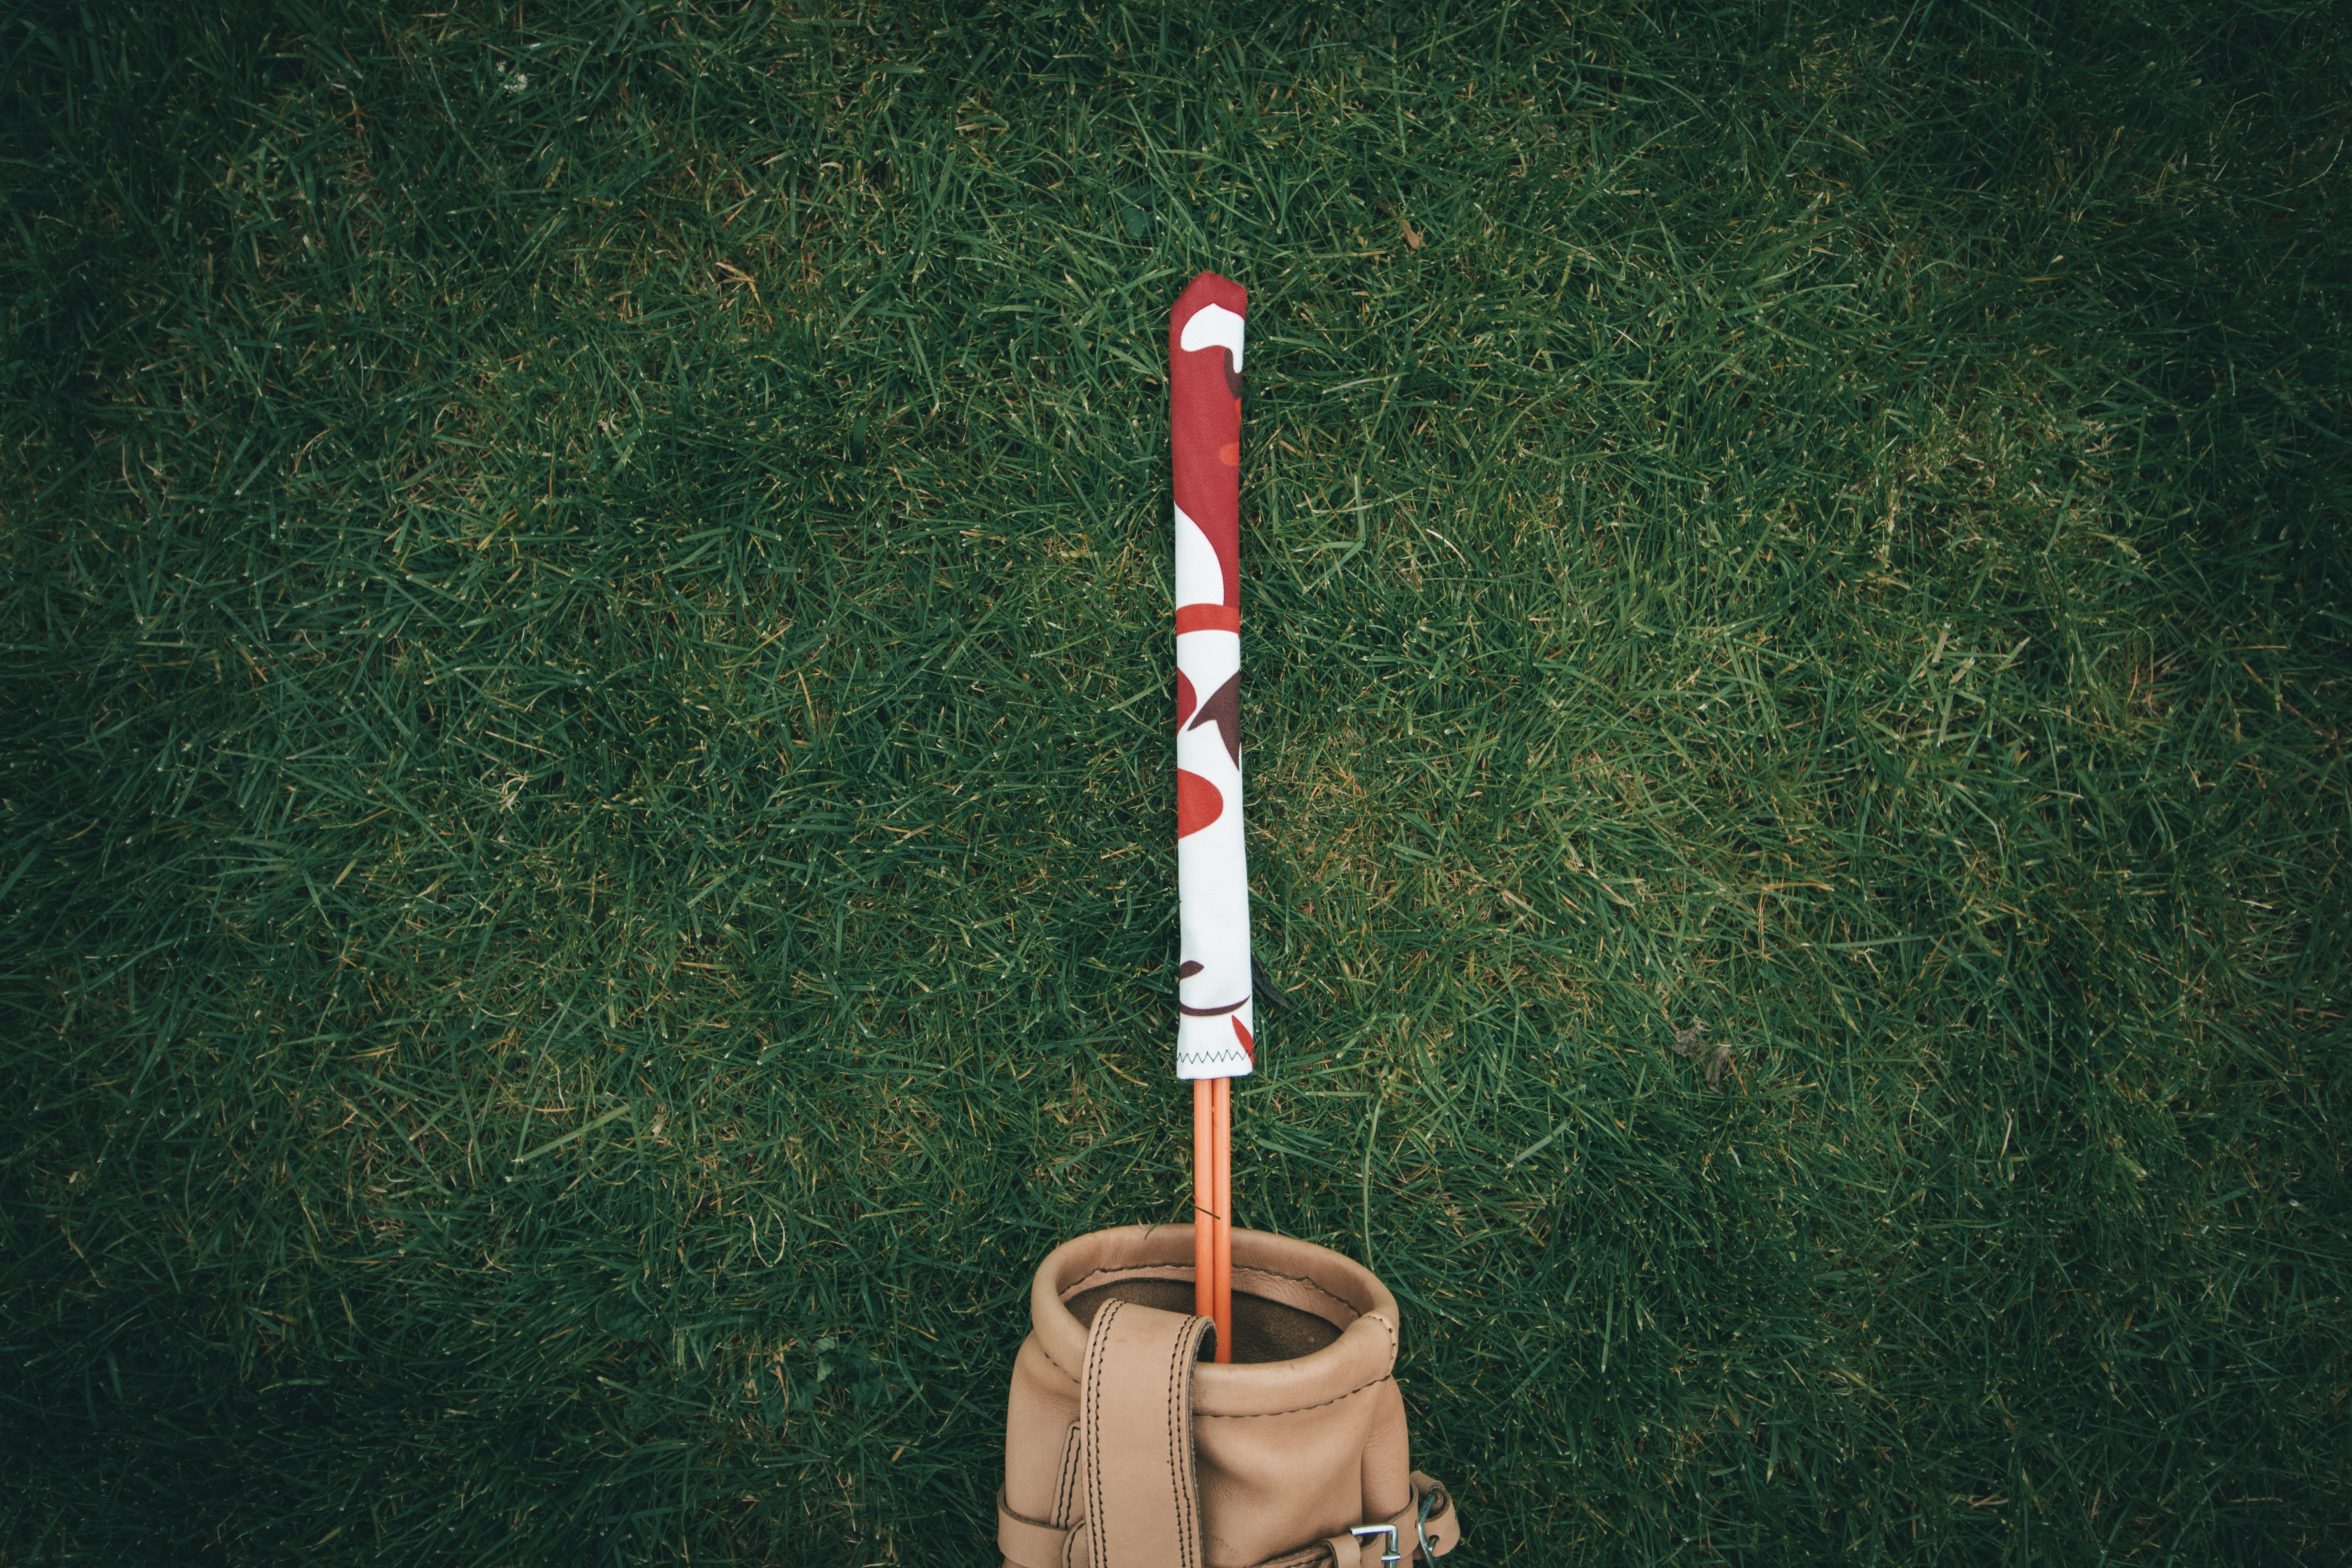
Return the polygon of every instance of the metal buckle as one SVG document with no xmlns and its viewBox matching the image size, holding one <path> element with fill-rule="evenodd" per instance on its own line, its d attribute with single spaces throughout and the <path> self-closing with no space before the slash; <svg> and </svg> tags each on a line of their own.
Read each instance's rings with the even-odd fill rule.
<svg viewBox="0 0 2352 1568">
<path fill-rule="evenodd" d="M 1440 1488 L 1433 1486 L 1422 1494 L 1416 1522 L 1416 1531 L 1423 1562 L 1433 1564 L 1438 1555 L 1426 1535 L 1426 1524 L 1443 1494 Z"/>
<path fill-rule="evenodd" d="M 1393 1564 L 1402 1560 L 1397 1549 L 1397 1527 L 1391 1523 L 1351 1527 L 1350 1534 L 1358 1538 L 1378 1535 L 1386 1535 L 1386 1549 L 1379 1561 L 1383 1564 Z"/>
</svg>

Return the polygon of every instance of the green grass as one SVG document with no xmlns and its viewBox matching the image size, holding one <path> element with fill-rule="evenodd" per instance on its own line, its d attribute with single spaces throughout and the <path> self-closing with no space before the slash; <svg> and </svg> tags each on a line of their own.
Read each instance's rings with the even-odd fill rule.
<svg viewBox="0 0 2352 1568">
<path fill-rule="evenodd" d="M 1034 1261 L 1083 1229 L 1182 1214 L 1183 1099 L 1169 1080 L 1174 923 L 1163 332 L 1176 289 L 1212 265 L 1253 290 L 1244 478 L 1254 868 L 1263 957 L 1295 996 L 1236 1105 L 1241 1218 L 1369 1256 L 1402 1299 L 1417 1457 L 1463 1498 L 1471 1563 L 2316 1563 L 2352 1541 L 2347 951 L 2352 27 L 2336 7 L 2150 4 L 1333 7 L 913 6 L 803 17 L 764 4 L 305 8 L 285 5 L 10 6 L 0 32 L 0 705 L 1 1561 L 11 1563 L 990 1563 L 1003 1393 Z"/>
</svg>

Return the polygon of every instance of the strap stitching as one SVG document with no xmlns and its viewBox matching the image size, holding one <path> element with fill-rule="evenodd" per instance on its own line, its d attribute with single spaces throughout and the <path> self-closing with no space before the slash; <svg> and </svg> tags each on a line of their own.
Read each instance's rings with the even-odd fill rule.
<svg viewBox="0 0 2352 1568">
<path fill-rule="evenodd" d="M 1104 1490 L 1100 1473 L 1101 1457 L 1100 1409 L 1101 1385 L 1100 1362 L 1107 1352 L 1109 1325 L 1122 1303 L 1115 1300 L 1105 1303 L 1097 1318 L 1087 1360 L 1085 1428 L 1092 1441 L 1082 1436 L 1082 1450 L 1085 1461 L 1088 1522 L 1093 1526 L 1089 1560 L 1097 1554 L 1094 1549 L 1099 1542 L 1101 1553 L 1108 1562 L 1108 1540 L 1104 1529 Z"/>
<path fill-rule="evenodd" d="M 1195 1317 L 1188 1323 L 1180 1342 L 1181 1352 L 1176 1369 L 1181 1382 L 1175 1395 L 1181 1400 L 1180 1417 L 1183 1425 L 1183 1439 L 1180 1452 L 1183 1478 L 1192 1503 L 1186 1514 L 1186 1528 L 1190 1543 L 1189 1568 L 1205 1568 L 1205 1545 L 1197 1474 L 1197 1448 L 1192 1426 L 1192 1384 L 1201 1348 L 1213 1327 L 1213 1320 Z"/>
<path fill-rule="evenodd" d="M 1196 1560 L 1183 1489 L 1184 1470 L 1179 1468 L 1179 1445 L 1186 1435 L 1181 1432 L 1183 1407 L 1179 1398 L 1190 1392 L 1179 1390 L 1178 1380 L 1181 1352 L 1191 1322 L 1187 1321 L 1171 1339 L 1163 1403 L 1169 1471 L 1182 1568 L 1191 1568 Z"/>
<path fill-rule="evenodd" d="M 1202 1568 L 1205 1562 L 1205 1542 L 1199 1537 L 1202 1528 L 1197 1475 L 1197 1448 L 1192 1436 L 1191 1384 L 1200 1349 L 1212 1326 L 1212 1319 L 1192 1318 L 1180 1338 L 1175 1372 L 1180 1383 L 1173 1393 L 1181 1400 L 1180 1417 L 1183 1424 L 1183 1441 L 1179 1451 L 1183 1468 L 1181 1473 L 1192 1497 L 1192 1506 L 1185 1514 L 1189 1549 L 1188 1568 Z"/>
<path fill-rule="evenodd" d="M 1075 1422 L 1066 1436 L 1063 1468 L 1058 1481 L 1053 1519 L 1056 1527 L 1066 1529 L 1075 1523 L 1072 1515 L 1074 1501 L 1073 1494 L 1077 1488 L 1084 1455 L 1080 1425 Z"/>
</svg>

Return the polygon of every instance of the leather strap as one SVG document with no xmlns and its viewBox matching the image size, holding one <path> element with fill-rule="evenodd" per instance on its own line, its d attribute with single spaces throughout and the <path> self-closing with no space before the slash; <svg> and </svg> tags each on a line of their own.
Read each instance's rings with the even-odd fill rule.
<svg viewBox="0 0 2352 1568">
<path fill-rule="evenodd" d="M 1066 1557 L 1072 1531 L 1019 1516 L 1009 1509 L 1002 1486 L 997 1494 L 998 1530 L 997 1543 L 1002 1556 L 1015 1568 L 1066 1568 Z"/>
<path fill-rule="evenodd" d="M 1408 1561 L 1420 1557 L 1420 1535 L 1425 1532 L 1432 1552 L 1439 1556 L 1450 1552 L 1460 1541 L 1461 1530 L 1452 1497 L 1439 1482 L 1423 1472 L 1413 1471 L 1410 1477 L 1413 1500 L 1388 1521 L 1398 1528 L 1399 1551 Z M 1422 1498 L 1433 1491 L 1437 1494 L 1438 1501 L 1425 1525 L 1418 1522 Z"/>
<path fill-rule="evenodd" d="M 1205 1568 L 1192 1449 L 1192 1376 L 1210 1321 L 1113 1300 L 1097 1310 L 1087 1345 L 1080 1391 L 1080 1421 L 1074 1435 L 1076 1480 L 1083 1491 L 1083 1516 L 1066 1526 L 1013 1513 L 1001 1488 L 997 1497 L 999 1551 L 1016 1568 Z M 1397 1550 L 1405 1563 L 1422 1562 L 1421 1537 L 1425 1532 L 1433 1553 L 1445 1555 L 1461 1539 L 1452 1496 L 1433 1477 L 1413 1471 L 1408 1505 L 1384 1521 L 1396 1527 Z M 1279 1557 L 1264 1568 L 1304 1568 L 1326 1556 L 1336 1568 L 1377 1565 L 1383 1540 L 1341 1535 Z M 1437 1501 L 1425 1523 L 1419 1519 L 1422 1500 L 1433 1492 Z M 1068 1519 L 1067 1500 L 1055 1510 Z"/>
<path fill-rule="evenodd" d="M 1013 1568 L 1087 1568 L 1092 1559 L 1085 1528 L 1057 1527 L 1029 1520 L 1009 1510 L 1001 1487 L 997 1498 L 999 1551 Z M 1420 1497 L 1434 1489 L 1440 1500 L 1425 1526 L 1431 1547 L 1439 1556 L 1450 1552 L 1460 1540 L 1459 1522 L 1451 1496 L 1433 1479 L 1418 1471 L 1412 1473 L 1413 1502 L 1386 1521 L 1398 1527 L 1398 1550 L 1406 1563 L 1422 1561 L 1418 1531 Z M 1377 1562 L 1379 1542 L 1367 1544 L 1353 1536 L 1337 1536 L 1297 1552 L 1286 1553 L 1261 1568 L 1322 1568 L 1324 1553 L 1335 1568 L 1359 1568 L 1365 1561 Z"/>
<path fill-rule="evenodd" d="M 1381 1522 L 1391 1525 L 1397 1530 L 1396 1549 L 1404 1563 L 1426 1561 L 1420 1549 L 1420 1534 L 1425 1531 L 1432 1552 L 1438 1556 L 1450 1552 L 1460 1538 L 1459 1524 L 1451 1497 L 1436 1480 L 1417 1470 L 1411 1475 L 1412 1498 L 1406 1507 Z M 1356 1537 L 1351 1535 L 1328 1538 L 1320 1548 L 1329 1555 L 1331 1568 L 1376 1568 L 1387 1542 L 1384 1536 Z M 1438 1501 L 1425 1525 L 1420 1524 L 1419 1510 L 1423 1495 L 1435 1491 Z M 1282 1568 L 1280 1559 L 1264 1568 Z"/>
<path fill-rule="evenodd" d="M 1103 1303 L 1092 1322 L 1080 1383 L 1080 1460 L 1090 1562 L 1105 1568 L 1204 1568 L 1192 1442 L 1192 1380 L 1195 1363 L 1212 1321 L 1115 1300 Z"/>
<path fill-rule="evenodd" d="M 1086 1530 L 1049 1525 L 1017 1515 L 1008 1508 L 1001 1487 L 997 1498 L 999 1551 L 1013 1568 L 1087 1568 L 1091 1559 Z M 1386 1521 L 1398 1527 L 1398 1550 L 1406 1563 L 1422 1561 L 1418 1531 L 1420 1497 L 1434 1489 L 1440 1500 L 1425 1526 L 1431 1547 L 1439 1556 L 1450 1552 L 1460 1540 L 1459 1522 L 1451 1496 L 1433 1479 L 1418 1471 L 1412 1473 L 1413 1502 Z M 1261 1568 L 1322 1568 L 1324 1553 L 1335 1568 L 1358 1568 L 1366 1561 L 1376 1562 L 1380 1545 L 1376 1539 L 1370 1546 L 1353 1536 L 1337 1536 L 1297 1552 L 1286 1553 Z"/>
</svg>

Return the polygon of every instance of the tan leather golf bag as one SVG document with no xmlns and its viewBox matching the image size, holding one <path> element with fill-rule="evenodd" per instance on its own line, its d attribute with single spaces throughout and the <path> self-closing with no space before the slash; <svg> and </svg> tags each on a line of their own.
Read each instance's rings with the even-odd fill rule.
<svg viewBox="0 0 2352 1568">
<path fill-rule="evenodd" d="M 1043 1260 L 1032 1286 L 1032 1330 L 1018 1353 L 1009 1401 L 1005 1483 L 998 1497 L 999 1548 L 1011 1568 L 1360 1568 L 1444 1554 L 1460 1538 L 1455 1509 L 1441 1485 L 1412 1468 L 1403 1400 L 1393 1375 L 1401 1318 L 1392 1295 L 1369 1270 L 1339 1253 L 1269 1233 L 1233 1230 L 1234 1353 L 1230 1365 L 1201 1359 L 1211 1320 L 1193 1315 L 1193 1236 L 1189 1225 L 1103 1230 L 1066 1243 Z"/>
</svg>

